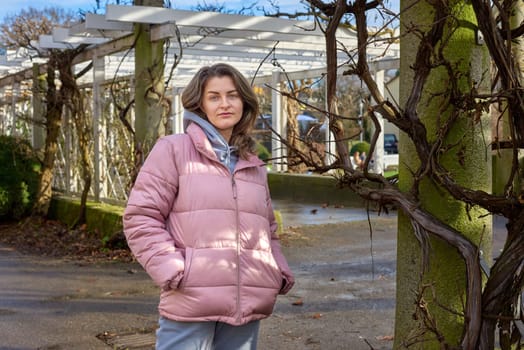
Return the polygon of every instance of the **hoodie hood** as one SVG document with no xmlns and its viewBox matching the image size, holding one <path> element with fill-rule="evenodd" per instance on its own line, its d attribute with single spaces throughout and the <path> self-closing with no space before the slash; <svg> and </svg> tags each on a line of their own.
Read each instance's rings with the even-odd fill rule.
<svg viewBox="0 0 524 350">
<path fill-rule="evenodd" d="M 183 123 L 185 131 L 192 122 L 196 124 L 203 130 L 207 137 L 219 161 L 227 167 L 232 174 L 239 158 L 237 148 L 229 145 L 227 141 L 223 137 L 210 122 L 189 111 L 184 111 Z"/>
</svg>

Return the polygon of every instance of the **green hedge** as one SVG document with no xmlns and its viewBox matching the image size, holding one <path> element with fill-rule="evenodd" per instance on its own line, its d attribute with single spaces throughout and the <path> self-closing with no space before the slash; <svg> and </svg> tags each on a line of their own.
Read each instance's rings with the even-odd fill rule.
<svg viewBox="0 0 524 350">
<path fill-rule="evenodd" d="M 268 181 L 273 199 L 282 199 L 304 203 L 313 203 L 317 204 L 326 203 L 351 207 L 362 207 L 364 202 L 358 195 L 348 189 L 337 188 L 337 180 L 330 176 L 284 174 L 276 173 L 268 173 Z M 122 235 L 122 221 L 123 207 L 99 203 L 88 202 L 87 215 L 87 229 L 101 239 L 107 241 Z M 77 199 L 61 196 L 55 196 L 52 200 L 49 212 L 50 218 L 72 225 L 78 216 L 80 203 Z M 280 228 L 282 228 L 282 218 L 280 212 L 275 211 L 275 215 Z"/>
<path fill-rule="evenodd" d="M 115 235 L 120 235 L 122 232 L 122 216 L 124 208 L 120 206 L 111 205 L 103 203 L 87 202 L 86 221 L 87 229 L 101 239 L 106 240 L 111 238 Z M 62 196 L 53 196 L 48 214 L 49 219 L 57 220 L 68 225 L 73 225 L 76 221 L 78 217 L 80 208 L 80 200 Z"/>
<path fill-rule="evenodd" d="M 366 152 L 366 154 L 369 154 L 370 146 L 371 145 L 367 142 L 364 141 L 356 143 L 351 147 L 350 152 L 350 156 L 353 156 L 354 153 L 358 151 L 361 155 L 364 152 Z"/>
<path fill-rule="evenodd" d="M 347 188 L 339 188 L 337 184 L 337 180 L 331 176 L 274 173 L 270 172 L 268 175 L 268 180 L 272 198 L 294 201 L 301 203 L 327 203 L 331 205 L 341 205 L 351 207 L 362 207 L 364 202 L 359 196 Z"/>
<path fill-rule="evenodd" d="M 36 156 L 30 144 L 25 140 L 10 136 L 0 135 L 0 221 L 13 220 L 18 220 L 30 213 L 38 190 L 39 176 L 41 165 Z"/>
</svg>

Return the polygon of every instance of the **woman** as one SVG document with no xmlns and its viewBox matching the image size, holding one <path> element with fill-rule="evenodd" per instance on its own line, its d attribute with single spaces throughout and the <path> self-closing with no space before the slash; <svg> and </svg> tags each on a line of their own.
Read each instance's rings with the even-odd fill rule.
<svg viewBox="0 0 524 350">
<path fill-rule="evenodd" d="M 198 349 L 256 349 L 259 321 L 271 314 L 278 294 L 286 294 L 294 284 L 294 278 L 282 253 L 276 234 L 277 228 L 270 199 L 264 163 L 254 154 L 254 141 L 249 135 L 258 112 L 258 101 L 247 80 L 234 68 L 226 64 L 216 64 L 199 70 L 182 94 L 185 134 L 166 136 L 156 143 L 142 167 L 130 195 L 124 215 L 124 231 L 132 252 L 162 291 L 159 306 L 160 317 L 156 350 L 173 349 L 181 350 Z"/>
</svg>

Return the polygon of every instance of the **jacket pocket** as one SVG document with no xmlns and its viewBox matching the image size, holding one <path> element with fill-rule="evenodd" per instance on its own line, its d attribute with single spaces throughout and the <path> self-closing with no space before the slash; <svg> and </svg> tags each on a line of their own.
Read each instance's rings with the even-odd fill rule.
<svg viewBox="0 0 524 350">
<path fill-rule="evenodd" d="M 185 250 L 185 254 L 184 273 L 182 279 L 179 286 L 179 289 L 183 289 L 187 283 L 188 279 L 190 275 L 191 267 L 193 259 L 193 248 L 188 247 L 187 246 Z"/>
<path fill-rule="evenodd" d="M 279 267 L 275 258 L 271 251 L 269 253 L 268 251 L 269 259 L 269 266 L 272 279 L 274 283 L 273 287 L 278 290 L 281 288 L 282 284 L 282 280 L 285 278 L 282 272 Z"/>
</svg>

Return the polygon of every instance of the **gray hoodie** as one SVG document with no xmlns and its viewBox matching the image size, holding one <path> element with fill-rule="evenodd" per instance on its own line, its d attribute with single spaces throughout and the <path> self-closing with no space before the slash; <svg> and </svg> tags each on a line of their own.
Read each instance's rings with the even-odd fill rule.
<svg viewBox="0 0 524 350">
<path fill-rule="evenodd" d="M 192 122 L 200 126 L 206 135 L 220 162 L 226 166 L 229 170 L 232 174 L 239 158 L 237 148 L 229 145 L 227 141 L 223 137 L 210 122 L 189 111 L 184 111 L 184 130 L 186 130 L 187 126 Z"/>
</svg>

